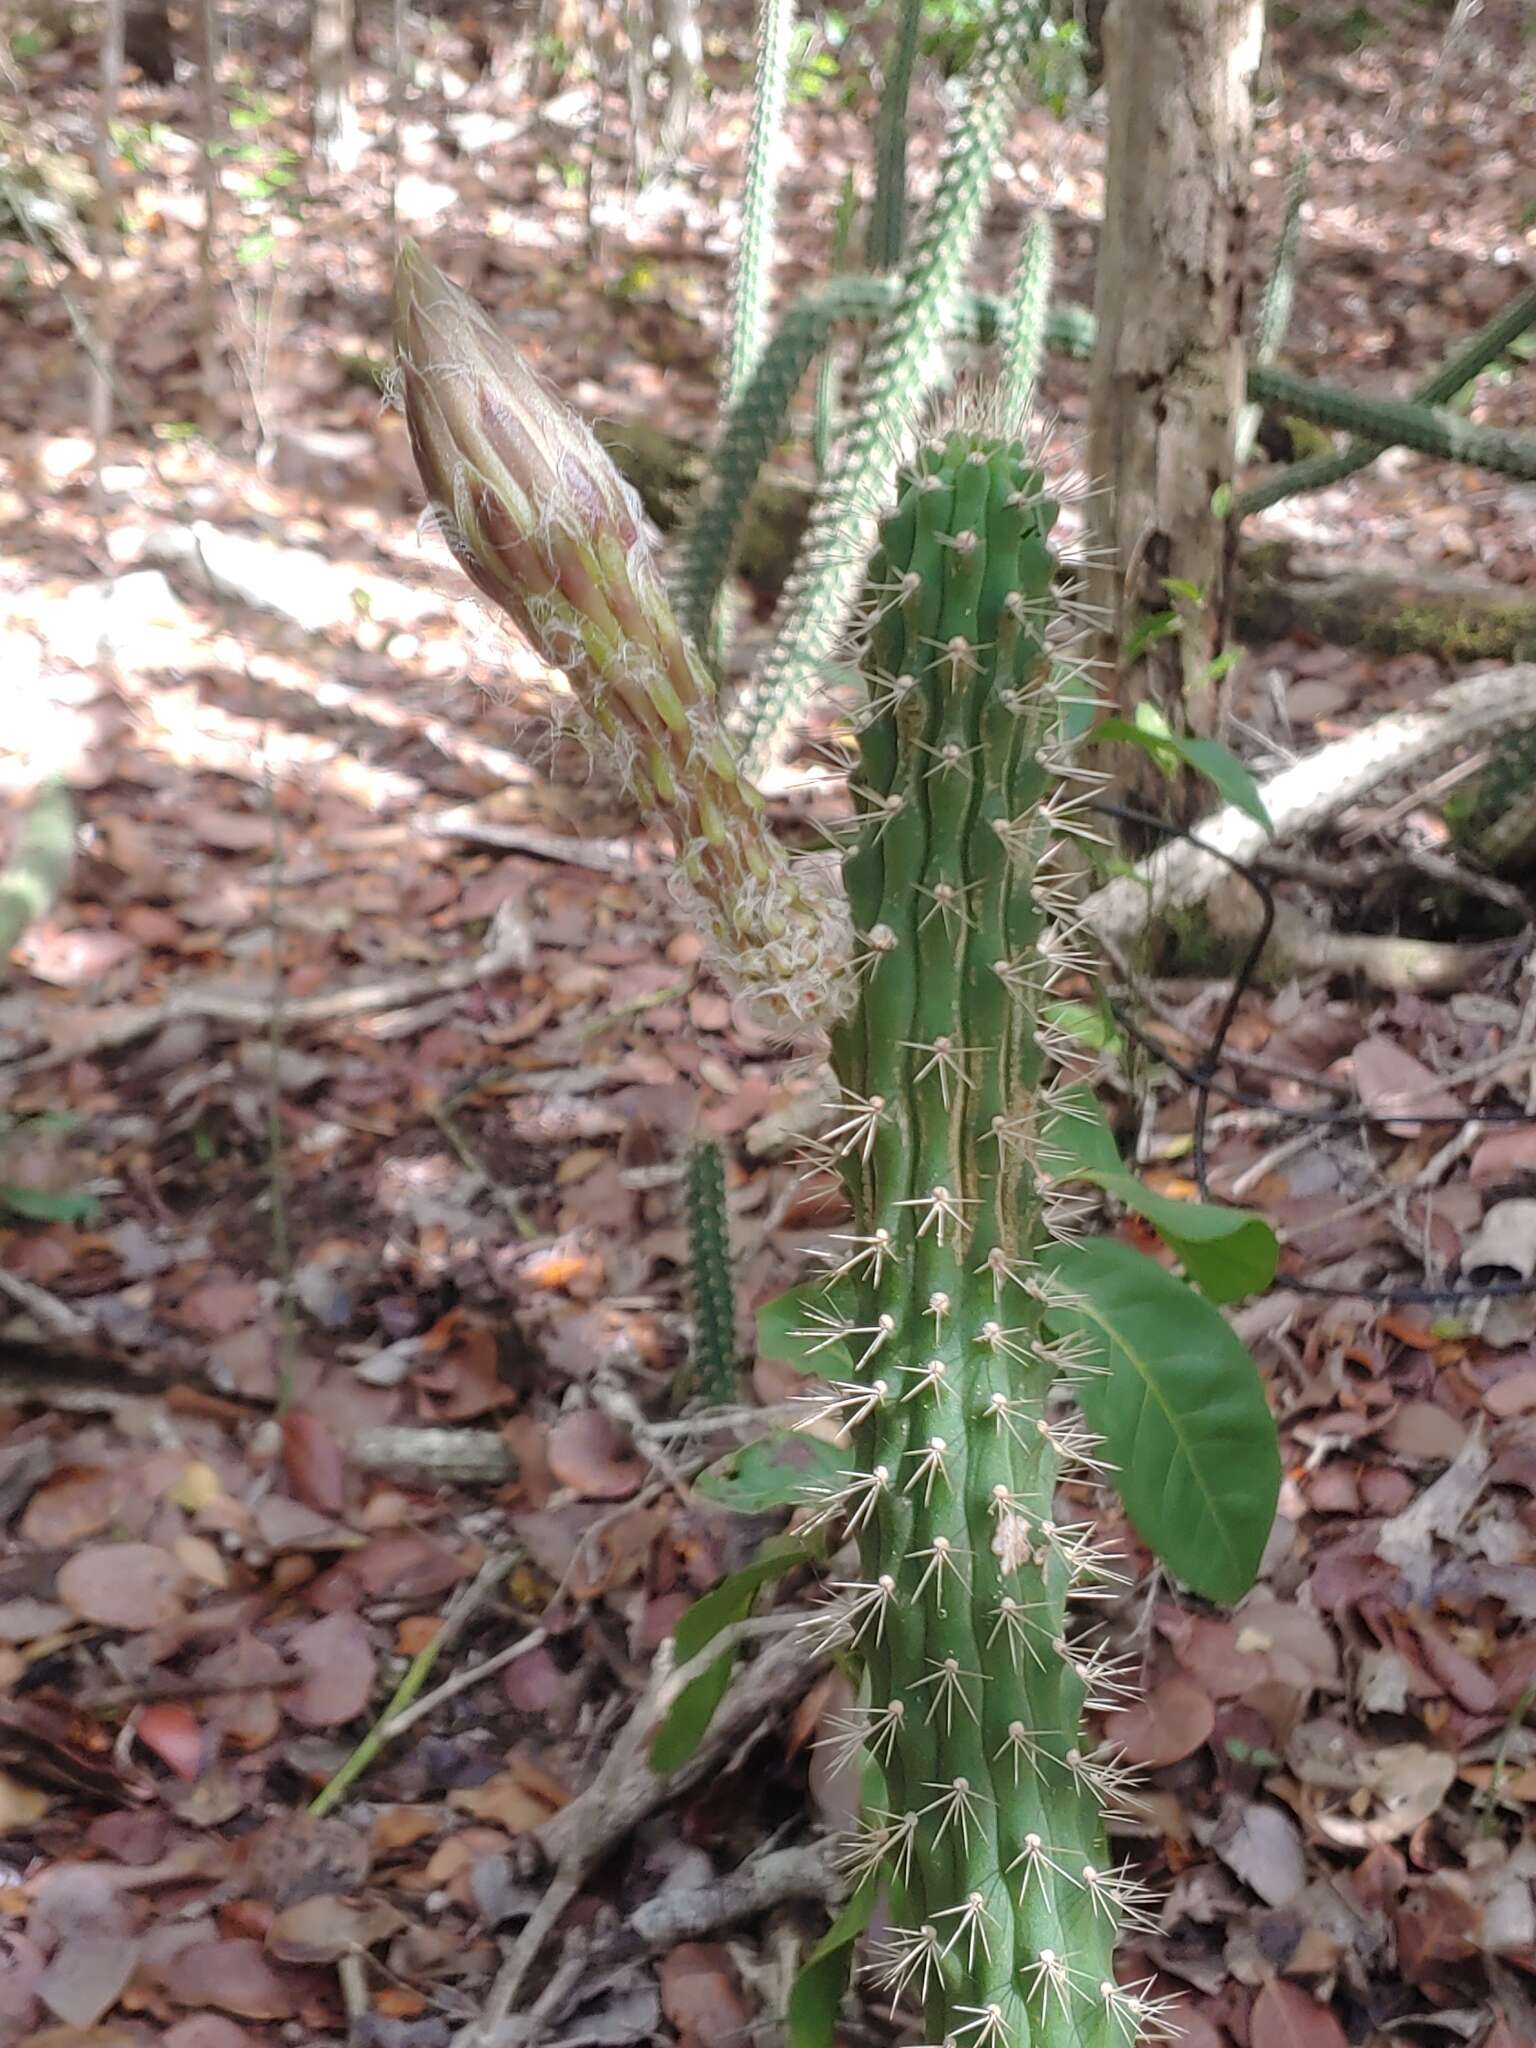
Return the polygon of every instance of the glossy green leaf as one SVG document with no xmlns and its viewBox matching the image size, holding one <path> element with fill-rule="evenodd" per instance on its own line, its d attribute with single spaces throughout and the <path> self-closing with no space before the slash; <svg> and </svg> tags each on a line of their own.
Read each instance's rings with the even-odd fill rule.
<svg viewBox="0 0 1536 2048">
<path fill-rule="evenodd" d="M 817 1537 L 795 1534 L 770 1539 L 749 1564 L 732 1574 L 698 1600 L 684 1613 L 674 1633 L 677 1666 L 689 1664 L 726 1627 L 748 1617 L 761 1589 L 821 1552 Z M 680 1768 L 694 1754 L 730 1682 L 738 1657 L 736 1650 L 727 1650 L 680 1694 L 652 1740 L 652 1767 L 662 1774 Z"/>
<path fill-rule="evenodd" d="M 28 1220 L 47 1223 L 81 1223 L 93 1221 L 98 1212 L 97 1198 L 88 1191 L 52 1191 L 11 1183 L 0 1183 L 0 1207 Z"/>
<path fill-rule="evenodd" d="M 1228 749 L 1216 741 L 1191 737 L 1174 732 L 1152 705 L 1138 705 L 1135 720 L 1111 716 L 1095 726 L 1089 738 L 1094 742 L 1118 741 L 1141 746 L 1168 771 L 1181 761 L 1210 782 L 1221 796 L 1272 835 L 1273 827 L 1256 782 L 1248 768 Z"/>
<path fill-rule="evenodd" d="M 789 2048 L 830 2048 L 841 2003 L 850 1977 L 856 1942 L 870 1921 L 878 1891 L 878 1884 L 870 1879 L 858 1888 L 841 1910 L 827 1934 L 813 1950 L 797 1976 L 788 2001 L 787 2028 Z"/>
<path fill-rule="evenodd" d="M 826 1278 L 816 1278 L 786 1291 L 757 1310 L 758 1356 L 780 1361 L 805 1374 L 830 1379 L 851 1377 L 854 1365 L 845 1340 L 832 1334 L 828 1319 L 837 1319 L 840 1306 L 836 1283 Z"/>
<path fill-rule="evenodd" d="M 705 1499 L 741 1512 L 758 1512 L 806 1503 L 819 1486 L 847 1467 L 848 1452 L 804 1433 L 781 1430 L 729 1453 L 698 1476 L 693 1489 Z"/>
<path fill-rule="evenodd" d="M 1190 1280 L 1215 1302 L 1228 1304 L 1269 1286 L 1278 1265 L 1278 1243 L 1269 1225 L 1258 1215 L 1217 1205 L 1181 1201 L 1148 1188 L 1120 1158 L 1114 1136 L 1092 1091 L 1082 1086 L 1066 1091 L 1061 1112 L 1049 1124 L 1042 1148 L 1042 1163 L 1058 1180 L 1086 1182 L 1100 1187 L 1147 1220 L 1179 1258 Z"/>
<path fill-rule="evenodd" d="M 1079 1333 L 1094 1373 L 1084 1375 L 1078 1392 L 1087 1422 L 1104 1440 L 1114 1483 L 1138 1532 L 1175 1576 L 1213 1601 L 1232 1602 L 1251 1586 L 1273 1523 L 1281 1472 L 1275 1425 L 1254 1362 L 1221 1313 L 1153 1260 L 1112 1239 L 1058 1246 L 1051 1262 L 1057 1278 L 1079 1298 L 1079 1306 L 1050 1309 L 1049 1320 L 1057 1334 Z"/>
</svg>

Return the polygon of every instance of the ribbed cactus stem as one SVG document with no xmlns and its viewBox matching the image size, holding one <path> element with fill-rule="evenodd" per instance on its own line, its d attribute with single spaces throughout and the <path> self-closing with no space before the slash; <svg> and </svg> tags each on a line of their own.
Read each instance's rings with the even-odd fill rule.
<svg viewBox="0 0 1536 2048">
<path fill-rule="evenodd" d="M 922 22 L 923 0 L 902 0 L 901 11 L 887 48 L 876 133 L 876 184 L 866 243 L 866 262 L 872 271 L 893 271 L 902 260 L 907 212 L 907 167 L 906 154 L 910 91 Z"/>
<path fill-rule="evenodd" d="M 782 157 L 787 94 L 795 21 L 795 0 L 758 0 L 752 123 L 749 132 L 742 205 L 742 225 L 731 287 L 731 318 L 724 385 L 725 407 L 735 403 L 753 370 L 764 344 L 773 265 L 779 166 Z"/>
<path fill-rule="evenodd" d="M 979 231 L 996 160 L 1008 132 L 1028 59 L 1049 9 L 1043 0 L 999 0 L 983 32 L 969 76 L 966 101 L 946 142 L 937 188 L 903 273 L 895 307 L 872 341 L 840 460 L 817 499 L 796 569 L 786 588 L 774 642 L 735 715 L 746 741 L 745 760 L 754 774 L 775 765 L 806 699 L 824 685 L 833 653 L 857 593 L 890 477 L 911 449 L 924 403 L 944 375 L 946 345 L 964 288 L 964 271 Z"/>
<path fill-rule="evenodd" d="M 834 1137 L 855 1217 L 818 1318 L 842 1337 L 850 1365 L 827 1399 L 851 1430 L 849 1468 L 822 1506 L 857 1534 L 861 1578 L 843 1589 L 836 1621 L 864 1669 L 864 1701 L 846 1732 L 880 1764 L 885 1798 L 855 1841 L 850 1863 L 889 1882 L 893 1925 L 875 1961 L 886 1989 L 925 2010 L 925 2040 L 981 2048 L 1121 2048 L 1159 2025 L 1156 2002 L 1115 1982 L 1115 1928 L 1137 1912 L 1139 1889 L 1110 1866 L 1101 1814 L 1119 1774 L 1081 1727 L 1085 1707 L 1117 1697 L 1116 1665 L 1068 1617 L 1072 1595 L 1102 1592 L 1108 1575 L 1089 1535 L 1061 1506 L 1062 1481 L 1095 1473 L 1095 1440 L 1060 1405 L 1078 1359 L 1048 1333 L 1054 1240 L 1066 1232 L 1069 1204 L 1052 1191 L 1052 1119 L 1065 1113 L 1048 1005 L 1080 953 L 1060 890 L 1056 851 L 1080 823 L 1088 791 L 1071 772 L 1059 727 L 1068 654 L 1052 646 L 1051 505 L 1020 444 L 957 432 L 923 452 L 884 531 L 871 579 L 886 598 L 866 658 L 872 710 L 861 735 L 860 832 L 844 866 L 862 969 L 859 1003 L 833 1036 L 834 1064 L 843 1093 Z"/>
<path fill-rule="evenodd" d="M 1026 228 L 1013 283 L 1002 313 L 1000 337 L 1002 352 L 1000 387 L 1009 425 L 1016 432 L 1022 432 L 1030 416 L 1046 343 L 1055 260 L 1054 231 L 1048 214 L 1042 211 L 1033 214 Z"/>
<path fill-rule="evenodd" d="M 1411 391 L 1408 403 L 1418 406 L 1448 404 L 1536 323 L 1536 287 L 1523 292 L 1461 344 Z M 1323 489 L 1372 464 L 1390 444 L 1356 437 L 1339 453 L 1311 457 L 1285 468 L 1238 495 L 1232 508 L 1239 520 L 1294 495 Z"/>
<path fill-rule="evenodd" d="M 571 684 L 588 746 L 646 814 L 667 824 L 675 843 L 676 876 L 714 937 L 717 959 L 739 983 L 796 1019 L 834 1014 L 840 1004 L 846 941 L 841 904 L 801 878 L 768 828 L 760 795 L 743 776 L 718 714 L 713 677 L 676 622 L 656 567 L 653 537 L 634 494 L 585 425 L 551 395 L 469 298 L 407 243 L 397 266 L 395 328 L 401 395 L 416 463 L 446 539 L 464 571 Z"/>
<path fill-rule="evenodd" d="M 735 1306 L 724 1160 L 719 1143 L 703 1138 L 691 1147 L 686 1164 L 685 1191 L 693 1317 L 688 1376 L 689 1390 L 710 1402 L 725 1403 L 735 1394 L 736 1367 Z"/>
</svg>

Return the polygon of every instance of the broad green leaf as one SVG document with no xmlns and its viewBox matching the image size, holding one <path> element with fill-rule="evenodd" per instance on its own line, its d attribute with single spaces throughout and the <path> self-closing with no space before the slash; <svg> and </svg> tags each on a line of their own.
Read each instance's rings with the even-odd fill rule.
<svg viewBox="0 0 1536 2048">
<path fill-rule="evenodd" d="M 694 1755 L 729 1685 L 737 1659 L 735 1650 L 727 1650 L 680 1694 L 653 1739 L 650 1755 L 652 1768 L 663 1776 L 681 1767 Z"/>
<path fill-rule="evenodd" d="M 837 1284 L 823 1277 L 797 1285 L 764 1305 L 757 1313 L 758 1356 L 781 1361 L 804 1374 L 831 1379 L 852 1377 L 854 1365 L 845 1340 L 833 1335 L 842 1305 Z"/>
<path fill-rule="evenodd" d="M 689 1663 L 725 1626 L 744 1617 L 759 1590 L 820 1555 L 822 1547 L 814 1534 L 791 1534 L 768 1539 L 750 1562 L 692 1603 L 682 1616 L 674 1633 L 678 1665 Z"/>
<path fill-rule="evenodd" d="M 1227 802 L 1255 820 L 1267 834 L 1274 831 L 1256 781 L 1248 769 L 1231 751 L 1216 741 L 1194 738 L 1174 732 L 1152 706 L 1138 705 L 1135 721 L 1119 717 L 1107 718 L 1094 727 L 1089 737 L 1092 742 L 1118 741 L 1140 746 L 1167 770 L 1180 761 L 1205 778 Z"/>
<path fill-rule="evenodd" d="M 1281 1476 L 1277 1435 L 1258 1373 L 1247 1351 L 1219 1312 L 1155 1261 L 1112 1239 L 1056 1247 L 1050 1259 L 1057 1278 L 1079 1298 L 1079 1306 L 1050 1309 L 1048 1320 L 1058 1334 L 1081 1333 L 1096 1373 L 1085 1374 L 1078 1392 L 1086 1420 L 1105 1443 L 1113 1480 L 1136 1529 L 1169 1569 L 1197 1593 L 1227 1604 L 1251 1586 L 1273 1521 Z"/>
<path fill-rule="evenodd" d="M 1042 1165 L 1063 1181 L 1080 1181 L 1099 1186 L 1149 1222 L 1179 1258 L 1189 1278 L 1213 1301 L 1225 1304 L 1266 1288 L 1272 1281 L 1278 1264 L 1278 1242 L 1268 1224 L 1258 1215 L 1213 1204 L 1187 1203 L 1153 1191 L 1120 1159 L 1115 1139 L 1091 1090 L 1081 1085 L 1065 1092 L 1063 1110 L 1050 1121 L 1042 1147 Z"/>
<path fill-rule="evenodd" d="M 847 1467 L 849 1453 L 808 1434 L 782 1430 L 733 1451 L 698 1475 L 693 1489 L 705 1499 L 739 1511 L 756 1512 L 806 1503 L 819 1485 Z"/>
<path fill-rule="evenodd" d="M 830 2048 L 840 2005 L 848 1984 L 856 1941 L 868 1925 L 880 1887 L 872 1878 L 861 1884 L 839 1913 L 827 1935 L 818 1944 L 798 1973 L 788 2001 L 788 2048 Z"/>
<path fill-rule="evenodd" d="M 753 1561 L 694 1602 L 682 1617 L 674 1634 L 677 1666 L 687 1665 L 726 1627 L 747 1617 L 762 1588 L 817 1553 L 816 1539 L 797 1535 L 769 1539 Z M 666 1773 L 681 1767 L 694 1754 L 728 1686 L 738 1658 L 736 1651 L 726 1651 L 680 1694 L 652 1740 L 651 1763 L 658 1772 Z"/>
<path fill-rule="evenodd" d="M 0 1209 L 7 1209 L 28 1220 L 47 1223 L 92 1222 L 98 1213 L 97 1198 L 88 1191 L 51 1191 L 10 1183 L 0 1183 Z"/>
</svg>

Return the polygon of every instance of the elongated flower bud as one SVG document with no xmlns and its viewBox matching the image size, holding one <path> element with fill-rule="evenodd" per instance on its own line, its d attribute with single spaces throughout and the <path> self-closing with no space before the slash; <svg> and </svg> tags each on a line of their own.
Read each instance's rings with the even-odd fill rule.
<svg viewBox="0 0 1536 2048">
<path fill-rule="evenodd" d="M 728 976 L 788 1016 L 809 1020 L 838 1012 L 847 954 L 844 919 L 836 897 L 807 887 L 766 825 L 761 797 L 741 773 L 717 712 L 714 679 L 675 621 L 655 560 L 653 538 L 637 498 L 585 425 L 545 390 L 529 366 L 472 301 L 407 242 L 397 265 L 394 328 L 403 404 L 416 463 L 446 538 L 462 568 L 551 665 L 565 671 L 582 713 L 587 743 L 646 813 L 666 824 L 676 843 L 678 880 L 703 911 Z"/>
</svg>

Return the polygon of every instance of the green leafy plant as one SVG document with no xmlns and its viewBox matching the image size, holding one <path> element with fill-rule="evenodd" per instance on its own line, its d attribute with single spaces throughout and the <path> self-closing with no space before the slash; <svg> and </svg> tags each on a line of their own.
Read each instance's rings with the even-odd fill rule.
<svg viewBox="0 0 1536 2048">
<path fill-rule="evenodd" d="M 678 1653 L 695 1656 L 824 1544 L 858 1551 L 818 1627 L 858 1681 L 858 1704 L 830 1738 L 868 1771 L 871 1801 L 846 1854 L 855 1896 L 801 1978 L 790 2013 L 799 2043 L 825 2039 L 876 1887 L 887 1891 L 890 1923 L 873 1961 L 891 1995 L 922 2007 L 928 2038 L 986 2048 L 1116 2048 L 1163 2026 L 1160 2002 L 1114 1975 L 1115 1930 L 1145 1914 L 1142 1888 L 1110 1862 L 1103 1817 L 1124 1776 L 1091 1717 L 1134 1691 L 1105 1627 L 1083 1620 L 1120 1574 L 1083 1513 L 1084 1490 L 1110 1480 L 1144 1540 L 1196 1589 L 1230 1600 L 1252 1579 L 1273 1515 L 1279 1472 L 1273 1428 L 1253 1366 L 1215 1305 L 1268 1283 L 1275 1244 L 1257 1219 L 1154 1195 L 1129 1174 L 1078 1067 L 1090 1008 L 1069 991 L 1093 964 L 1072 911 L 1078 850 L 1097 839 L 1096 772 L 1080 751 L 1082 667 L 1062 618 L 1051 536 L 1058 509 L 1002 405 L 925 443 L 891 478 L 892 501 L 864 576 L 870 620 L 849 661 L 865 690 L 841 890 L 796 868 L 772 837 L 724 733 L 710 674 L 674 623 L 633 500 L 585 429 L 553 402 L 464 296 L 407 247 L 398 267 L 396 330 L 411 445 L 443 530 L 466 572 L 568 676 L 593 746 L 669 833 L 722 967 L 784 1021 L 826 1031 L 837 1089 L 820 1143 L 852 1211 L 822 1273 L 764 1313 L 760 1341 L 817 1378 L 811 1406 L 836 1437 L 795 1430 L 741 1448 L 699 1482 L 705 1496 L 753 1509 L 793 1501 L 804 1521 L 689 1613 Z M 730 1678 L 725 1646 L 658 1731 L 651 1760 L 665 1769 L 690 1753 Z M 1084 1216 L 1108 1195 L 1141 1213 L 1189 1278 L 1126 1245 L 1082 1236 Z"/>
</svg>

